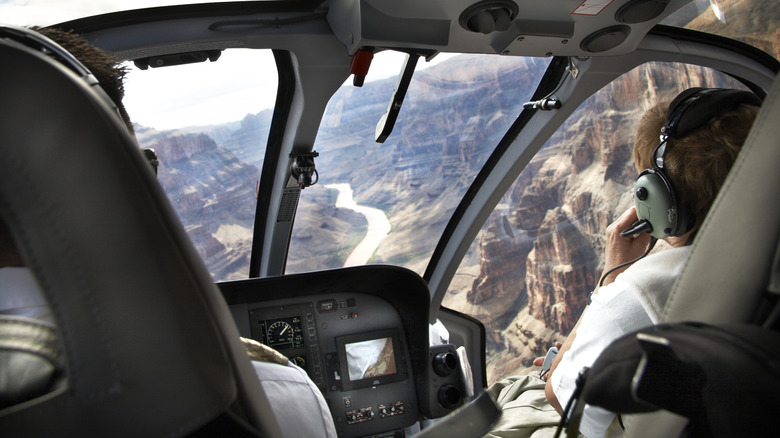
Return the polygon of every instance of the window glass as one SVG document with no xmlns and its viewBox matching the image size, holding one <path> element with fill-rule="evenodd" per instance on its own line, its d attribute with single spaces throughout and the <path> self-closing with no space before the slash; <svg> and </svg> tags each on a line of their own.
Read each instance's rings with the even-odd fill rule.
<svg viewBox="0 0 780 438">
<path fill-rule="evenodd" d="M 136 136 L 141 147 L 155 149 L 160 159 L 158 178 L 193 243 L 216 281 L 247 278 L 256 203 L 256 186 L 259 180 L 276 93 L 277 81 L 275 62 L 270 51 L 250 50 L 225 50 L 217 61 L 143 70 L 128 63 L 125 104 L 135 127 Z"/>
<path fill-rule="evenodd" d="M 682 27 L 714 34 L 734 39 L 756 47 L 776 57 L 780 57 L 780 40 L 777 36 L 777 30 L 780 23 L 780 10 L 776 6 L 776 0 L 731 1 L 727 0 L 694 0 L 676 11 L 664 20 L 662 24 Z"/>
<path fill-rule="evenodd" d="M 638 172 L 631 159 L 636 126 L 643 113 L 661 97 L 673 98 L 682 89 L 697 86 L 745 88 L 733 80 L 717 72 L 689 65 L 656 63 L 643 65 L 622 76 L 587 100 L 559 129 L 521 174 L 491 215 L 460 266 L 442 305 L 474 316 L 485 324 L 487 333 L 488 384 L 508 375 L 527 373 L 535 357 L 543 356 L 555 340 L 563 341 L 575 325 L 601 273 L 603 265 L 604 232 L 608 225 L 632 205 L 633 184 Z"/>
<path fill-rule="evenodd" d="M 351 264 L 384 263 L 404 266 L 422 274 L 442 232 L 463 195 L 496 145 L 530 98 L 550 59 L 506 57 L 495 55 L 458 55 L 449 57 L 420 71 L 426 64 L 420 61 L 392 133 L 383 144 L 374 141 L 376 125 L 388 107 L 397 79 L 368 80 L 362 88 L 353 87 L 351 81 L 340 89 L 329 102 L 316 142 L 319 184 L 303 190 L 294 227 L 287 266 L 287 273 L 333 268 Z"/>
</svg>

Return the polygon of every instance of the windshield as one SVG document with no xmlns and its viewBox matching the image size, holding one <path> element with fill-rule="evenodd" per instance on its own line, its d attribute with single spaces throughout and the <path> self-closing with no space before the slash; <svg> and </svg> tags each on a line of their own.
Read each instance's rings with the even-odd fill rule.
<svg viewBox="0 0 780 438">
<path fill-rule="evenodd" d="M 401 63 L 398 52 L 384 51 L 376 56 L 366 84 L 361 89 L 346 83 L 329 102 L 315 145 L 320 182 L 302 192 L 291 238 L 286 273 L 292 273 L 368 263 L 384 263 L 404 266 L 423 274 L 443 229 L 482 165 L 530 97 L 550 59 L 486 55 L 438 55 L 432 63 L 420 62 L 393 132 L 384 144 L 374 142 L 375 127 L 387 108 Z M 141 71 L 131 63 L 125 102 L 136 128 L 140 145 L 156 149 L 162 161 L 159 179 L 197 248 L 217 281 L 247 277 L 256 194 L 276 92 L 276 69 L 269 51 L 235 49 L 224 51 L 218 61 Z M 750 43 L 776 56 L 778 51 L 776 8 L 757 9 L 766 3 L 728 0 L 695 0 L 664 20 L 665 24 L 712 32 Z M 8 1 L 0 5 L 4 22 L 25 25 L 45 25 L 105 12 L 196 1 L 166 2 L 155 0 L 64 2 L 56 0 Z"/>
<path fill-rule="evenodd" d="M 404 266 L 422 274 L 441 234 L 458 203 L 489 155 L 530 98 L 550 59 L 505 57 L 494 55 L 460 55 L 449 58 L 415 74 L 392 134 L 383 145 L 374 141 L 375 127 L 387 108 L 396 80 L 392 78 L 368 83 L 361 88 L 345 85 L 330 99 L 315 146 L 320 155 L 318 159 L 319 184 L 305 190 L 302 194 L 291 242 L 287 273 L 369 263 L 383 263 Z M 368 242 L 357 246 L 365 238 Z"/>
</svg>

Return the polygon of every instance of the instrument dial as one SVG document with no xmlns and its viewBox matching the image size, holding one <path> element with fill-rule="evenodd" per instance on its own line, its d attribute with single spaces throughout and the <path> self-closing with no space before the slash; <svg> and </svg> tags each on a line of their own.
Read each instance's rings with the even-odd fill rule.
<svg viewBox="0 0 780 438">
<path fill-rule="evenodd" d="M 282 347 L 293 346 L 295 338 L 295 330 L 290 324 L 284 321 L 276 321 L 268 326 L 267 333 L 268 345 L 272 347 Z"/>
<path fill-rule="evenodd" d="M 305 357 L 301 356 L 296 356 L 289 359 L 294 364 L 303 369 L 306 370 L 306 362 Z"/>
</svg>

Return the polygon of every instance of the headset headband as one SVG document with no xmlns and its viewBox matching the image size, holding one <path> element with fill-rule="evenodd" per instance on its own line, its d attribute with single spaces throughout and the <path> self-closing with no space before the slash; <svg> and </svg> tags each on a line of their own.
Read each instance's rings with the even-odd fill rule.
<svg viewBox="0 0 780 438">
<path fill-rule="evenodd" d="M 660 142 L 653 154 L 655 168 L 664 169 L 664 158 L 669 138 L 683 138 L 695 130 L 705 125 L 711 120 L 733 109 L 740 104 L 747 104 L 755 106 L 761 106 L 761 99 L 752 92 L 734 89 L 724 89 L 695 87 L 681 92 L 670 104 L 666 119 L 660 134 Z"/>
</svg>

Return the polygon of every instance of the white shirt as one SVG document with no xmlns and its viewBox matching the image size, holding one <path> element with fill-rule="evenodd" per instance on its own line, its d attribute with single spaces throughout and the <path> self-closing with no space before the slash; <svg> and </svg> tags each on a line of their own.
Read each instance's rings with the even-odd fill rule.
<svg viewBox="0 0 780 438">
<path fill-rule="evenodd" d="M 252 361 L 261 385 L 270 402 L 270 406 L 276 419 L 282 427 L 283 438 L 313 437 L 335 438 L 338 436 L 326 401 L 320 391 L 304 371 L 291 363 L 285 366 L 269 362 Z"/>
<path fill-rule="evenodd" d="M 585 367 L 590 367 L 606 347 L 623 335 L 657 323 L 675 280 L 682 270 L 691 250 L 690 246 L 667 250 L 651 255 L 637 262 L 618 276 L 614 282 L 599 289 L 598 293 L 593 295 L 591 304 L 587 307 L 571 347 L 563 356 L 551 379 L 553 390 L 561 406 L 565 406 L 574 391 L 578 374 Z M 597 407 L 586 405 L 580 427 L 580 432 L 588 438 L 603 437 L 614 417 L 613 413 Z"/>
</svg>

